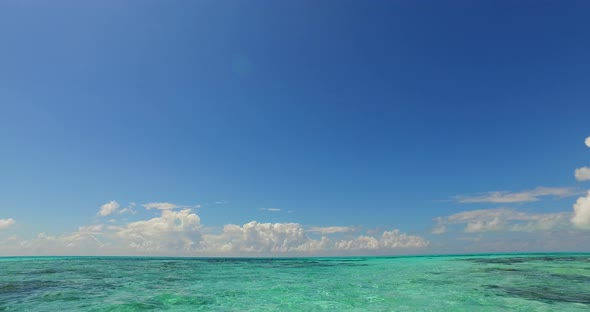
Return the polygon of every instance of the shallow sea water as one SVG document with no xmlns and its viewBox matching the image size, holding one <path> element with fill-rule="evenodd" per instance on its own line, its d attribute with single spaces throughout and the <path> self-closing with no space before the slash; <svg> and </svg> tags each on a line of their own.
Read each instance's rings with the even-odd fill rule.
<svg viewBox="0 0 590 312">
<path fill-rule="evenodd" d="M 118 257 L 16 257 L 0 258 L 0 311 L 305 311 L 590 311 L 590 254 L 530 254 L 524 255 L 423 256 L 417 257 L 254 259 L 155 258 Z"/>
</svg>

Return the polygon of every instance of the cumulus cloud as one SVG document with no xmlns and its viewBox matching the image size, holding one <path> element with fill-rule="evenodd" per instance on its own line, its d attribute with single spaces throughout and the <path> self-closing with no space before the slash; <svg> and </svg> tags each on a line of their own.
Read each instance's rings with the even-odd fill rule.
<svg viewBox="0 0 590 312">
<path fill-rule="evenodd" d="M 500 191 L 468 195 L 460 195 L 453 198 L 460 203 L 510 203 L 527 202 L 538 201 L 542 197 L 546 196 L 559 197 L 566 197 L 578 194 L 574 189 L 568 188 L 537 187 L 536 189 L 519 192 L 514 192 Z"/>
<path fill-rule="evenodd" d="M 575 170 L 575 177 L 577 181 L 585 181 L 590 180 L 590 168 L 588 167 L 583 167 Z"/>
<path fill-rule="evenodd" d="M 149 220 L 132 222 L 121 228 L 116 228 L 115 236 L 123 241 L 131 248 L 148 251 L 184 250 L 185 251 L 196 250 L 200 242 L 201 234 L 200 230 L 201 228 L 199 216 L 193 213 L 191 209 L 184 209 L 179 211 L 166 210 L 162 210 L 160 217 L 153 218 Z"/>
<path fill-rule="evenodd" d="M 350 240 L 341 240 L 335 243 L 336 249 L 355 250 L 374 250 L 383 249 L 406 248 L 422 248 L 427 247 L 430 243 L 422 237 L 405 234 L 396 229 L 391 231 L 384 231 L 380 237 L 364 236 L 360 236 L 357 238 Z"/>
<path fill-rule="evenodd" d="M 111 254 L 126 255 L 159 254 L 174 255 L 191 253 L 195 254 L 203 249 L 197 247 L 201 242 L 201 235 L 200 218 L 189 209 L 177 210 L 162 210 L 160 216 L 153 219 L 131 222 L 121 226 L 97 224 L 78 227 L 77 231 L 60 235 L 53 235 L 42 233 L 31 239 L 22 240 L 18 243 L 19 249 L 14 249 L 15 242 L 11 243 L 12 253 L 38 255 L 83 254 L 92 255 Z"/>
<path fill-rule="evenodd" d="M 576 227 L 584 229 L 590 229 L 590 191 L 588 191 L 587 195 L 583 197 L 578 198 L 576 202 L 573 207 L 574 209 L 573 216 L 571 219 L 571 221 Z"/>
<path fill-rule="evenodd" d="M 374 231 L 357 237 L 351 233 L 357 231 L 354 227 L 342 226 L 306 227 L 296 223 L 264 223 L 253 221 L 242 225 L 228 224 L 217 230 L 203 227 L 199 216 L 190 208 L 169 203 L 152 203 L 143 205 L 148 209 L 158 209 L 160 216 L 151 219 L 134 221 L 119 225 L 111 223 L 80 226 L 76 231 L 57 235 L 42 233 L 31 239 L 22 239 L 16 238 L 0 242 L 0 254 L 43 255 L 107 255 L 155 255 L 222 256 L 226 255 L 237 256 L 246 254 L 269 255 L 283 254 L 294 255 L 312 255 L 365 254 L 391 253 L 397 250 L 410 250 L 423 248 L 429 245 L 428 241 L 422 237 L 403 233 L 396 229 L 387 231 Z M 121 211 L 117 202 L 113 201 L 102 206 L 99 214 L 106 215 Z M 14 223 L 13 219 L 0 219 L 0 228 L 4 228 Z M 311 238 L 308 234 L 316 234 Z"/>
<path fill-rule="evenodd" d="M 100 211 L 98 213 L 99 216 L 107 216 L 115 212 L 120 206 L 117 202 L 113 200 L 105 204 L 100 207 Z"/>
<path fill-rule="evenodd" d="M 286 252 L 294 250 L 306 243 L 308 239 L 305 235 L 302 227 L 295 223 L 260 223 L 253 221 L 242 226 L 230 224 L 224 226 L 222 234 L 216 235 L 210 235 L 206 236 L 207 246 L 211 251 L 226 252 Z"/>
<path fill-rule="evenodd" d="M 99 238 L 104 234 L 102 225 L 81 226 L 77 231 L 56 236 L 43 233 L 38 234 L 35 238 L 22 240 L 18 244 L 18 254 L 25 255 L 69 255 L 92 254 L 100 254 L 108 244 L 106 244 Z M 16 238 L 11 247 L 14 251 L 16 243 Z"/>
<path fill-rule="evenodd" d="M 590 168 L 588 167 L 582 167 L 575 170 L 575 177 L 577 181 L 585 181 L 590 180 Z M 585 138 L 585 142 L 586 146 L 590 147 L 590 137 Z"/>
<path fill-rule="evenodd" d="M 526 232 L 530 232 L 569 227 L 567 221 L 571 214 L 563 212 L 559 213 L 548 213 L 542 214 L 521 212 L 510 209 L 486 209 L 482 210 L 463 211 L 449 216 L 435 218 L 436 223 L 432 233 L 435 234 L 444 234 L 450 225 L 464 225 L 463 231 L 471 233 L 478 232 L 505 231 Z"/>
<path fill-rule="evenodd" d="M 14 219 L 10 218 L 7 219 L 0 219 L 0 230 L 5 229 L 11 226 L 17 222 Z"/>
<path fill-rule="evenodd" d="M 327 252 L 350 251 L 385 251 L 400 248 L 422 248 L 428 246 L 429 242 L 422 237 L 404 234 L 397 230 L 385 231 L 379 236 L 360 236 L 349 239 L 334 240 L 326 236 L 317 239 L 313 239 L 307 236 L 303 227 L 296 223 L 260 223 L 253 221 L 242 226 L 234 225 L 226 225 L 220 235 L 206 235 L 204 239 L 209 250 L 226 253 L 280 253 L 291 252 L 302 253 L 319 252 L 323 253 Z"/>
<path fill-rule="evenodd" d="M 303 226 L 297 223 L 262 223 L 254 221 L 242 225 L 230 224 L 224 226 L 219 234 L 204 233 L 199 216 L 189 209 L 178 210 L 162 210 L 160 216 L 152 219 L 132 222 L 121 226 L 99 224 L 79 227 L 77 231 L 57 236 L 42 233 L 33 239 L 20 241 L 21 254 L 136 254 L 185 255 L 196 256 L 200 255 L 233 256 L 249 254 L 264 255 L 278 255 L 282 254 L 299 255 L 332 255 L 356 253 L 390 253 L 396 250 L 413 250 L 429 246 L 429 241 L 421 237 L 402 233 L 397 229 L 378 233 L 335 239 L 328 236 L 349 227 L 325 227 L 322 237 L 315 239 L 308 236 Z"/>
</svg>

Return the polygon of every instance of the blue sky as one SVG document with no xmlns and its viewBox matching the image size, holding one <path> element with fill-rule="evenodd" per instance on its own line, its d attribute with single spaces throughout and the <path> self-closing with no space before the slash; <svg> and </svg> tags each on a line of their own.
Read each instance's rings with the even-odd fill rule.
<svg viewBox="0 0 590 312">
<path fill-rule="evenodd" d="M 321 254 L 321 235 L 334 235 L 328 249 L 337 254 L 344 242 L 359 244 L 358 253 L 389 253 L 588 249 L 590 213 L 585 200 L 590 150 L 583 142 L 590 134 L 590 53 L 588 3 L 584 1 L 501 1 L 188 1 L 101 1 L 93 4 L 73 1 L 1 1 L 0 6 L 0 217 L 0 242 L 7 254 L 103 253 L 99 249 L 85 250 L 47 244 L 47 240 L 98 241 L 107 254 L 198 252 L 198 242 L 214 254 L 230 251 L 234 254 L 256 251 L 257 242 L 245 243 L 236 231 L 262 231 L 277 239 L 260 250 L 272 254 L 287 239 Z M 99 209 L 114 200 L 118 206 L 113 212 L 101 217 Z M 575 204 L 581 200 L 577 223 L 570 224 Z M 397 245 L 382 241 L 394 231 Z M 146 210 L 150 203 L 172 203 Z M 364 237 L 377 239 L 373 249 Z M 148 248 L 128 237 L 140 237 Z M 412 249 L 395 249 L 404 243 Z M 165 236 L 165 243 L 152 241 Z"/>
</svg>

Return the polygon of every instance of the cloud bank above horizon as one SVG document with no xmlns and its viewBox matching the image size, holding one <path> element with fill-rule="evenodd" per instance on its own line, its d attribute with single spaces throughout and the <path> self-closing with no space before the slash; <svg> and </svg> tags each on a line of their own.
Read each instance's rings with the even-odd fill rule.
<svg viewBox="0 0 590 312">
<path fill-rule="evenodd" d="M 159 216 L 145 220 L 139 220 L 118 225 L 102 223 L 78 227 L 77 231 L 56 236 L 40 233 L 33 239 L 23 239 L 13 236 L 0 241 L 1 250 L 9 254 L 120 254 L 153 255 L 216 256 L 261 255 L 330 255 L 394 253 L 398 250 L 411 251 L 419 250 L 429 246 L 430 242 L 421 236 L 402 233 L 398 229 L 386 230 L 377 233 L 353 236 L 346 233 L 353 231 L 353 227 L 336 226 L 320 227 L 315 226 L 305 227 L 298 223 L 267 223 L 252 221 L 242 225 L 226 224 L 218 232 L 204 227 L 194 208 L 168 203 L 150 203 L 142 205 L 146 210 L 156 209 L 160 211 Z M 110 201 L 99 208 L 98 216 L 104 217 L 114 214 L 121 205 L 115 201 Z M 0 220 L 0 227 L 14 224 L 14 219 Z"/>
<path fill-rule="evenodd" d="M 243 224 L 226 224 L 220 228 L 205 227 L 195 210 L 201 205 L 179 205 L 167 202 L 152 202 L 141 205 L 146 211 L 157 211 L 159 215 L 150 219 L 130 221 L 112 218 L 125 213 L 136 215 L 136 204 L 132 202 L 124 208 L 114 199 L 98 207 L 97 215 L 100 221 L 93 224 L 81 226 L 75 231 L 58 235 L 49 235 L 43 232 L 32 238 L 23 238 L 13 235 L 0 240 L 0 255 L 58 255 L 62 254 L 89 255 L 111 254 L 209 256 L 278 255 L 330 255 L 385 254 L 423 252 L 431 245 L 431 241 L 422 236 L 403 233 L 398 229 L 388 229 L 377 231 L 368 230 L 363 232 L 360 227 L 336 225 L 322 226 L 305 226 L 298 223 L 288 222 L 269 223 L 254 221 Z M 587 237 L 590 229 L 590 189 L 584 193 L 569 187 L 540 187 L 519 192 L 501 191 L 455 196 L 454 200 L 460 204 L 500 203 L 507 204 L 535 202 L 548 198 L 563 198 L 582 194 L 573 205 L 573 210 L 545 213 L 517 210 L 509 207 L 468 210 L 434 218 L 434 226 L 431 233 L 437 236 L 452 233 L 476 234 L 466 240 L 479 240 L 484 233 L 544 233 L 543 235 L 560 232 L 561 238 Z M 17 222 L 12 218 L 2 218 L 0 222 L 0 230 L 9 231 Z M 586 166 L 575 170 L 575 180 L 584 181 L 589 180 Z M 258 208 L 259 211 L 280 212 L 281 208 Z M 590 136 L 584 142 L 590 147 Z"/>
</svg>

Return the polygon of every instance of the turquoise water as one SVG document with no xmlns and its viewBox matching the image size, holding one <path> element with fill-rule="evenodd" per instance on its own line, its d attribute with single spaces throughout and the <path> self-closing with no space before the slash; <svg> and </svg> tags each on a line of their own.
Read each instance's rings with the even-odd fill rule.
<svg viewBox="0 0 590 312">
<path fill-rule="evenodd" d="M 142 258 L 112 257 L 60 257 L 0 258 L 0 311 L 142 311 L 146 310 L 187 311 L 590 311 L 590 254 L 535 254 L 525 255 L 347 258 L 253 259 Z"/>
</svg>

